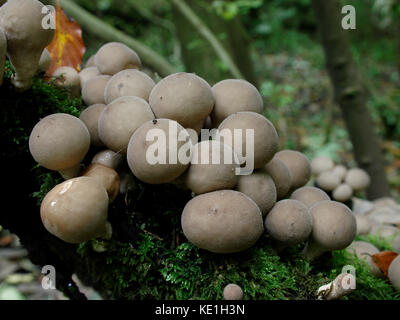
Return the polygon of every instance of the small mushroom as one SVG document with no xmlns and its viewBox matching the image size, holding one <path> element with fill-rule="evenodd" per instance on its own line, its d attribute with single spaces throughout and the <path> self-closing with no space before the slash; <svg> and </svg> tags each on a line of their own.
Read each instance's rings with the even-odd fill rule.
<svg viewBox="0 0 400 320">
<path fill-rule="evenodd" d="M 397 228 L 391 225 L 378 224 L 374 224 L 371 229 L 370 234 L 373 235 L 383 238 L 393 238 L 397 235 L 400 234 L 400 229 Z"/>
<path fill-rule="evenodd" d="M 358 259 L 363 260 L 365 261 L 370 268 L 371 271 L 374 276 L 379 277 L 383 277 L 383 274 L 379 267 L 374 263 L 371 257 L 374 254 L 376 254 L 380 252 L 378 248 L 375 247 L 375 246 L 368 242 L 362 241 L 354 241 L 346 248 L 346 252 L 357 256 Z"/>
<path fill-rule="evenodd" d="M 242 300 L 243 298 L 243 291 L 241 287 L 235 284 L 228 284 L 224 289 L 223 294 L 224 300 Z"/>
<path fill-rule="evenodd" d="M 129 141 L 136 129 L 137 129 L 143 124 L 154 119 L 154 115 L 148 103 L 143 99 L 138 97 L 128 96 L 116 99 L 104 109 L 99 119 L 98 126 L 100 140 L 111 150 L 117 152 L 126 153 Z"/>
<path fill-rule="evenodd" d="M 40 121 L 32 130 L 29 140 L 29 148 L 33 157 L 39 164 L 47 169 L 66 172 L 72 170 L 76 175 L 79 171 L 79 164 L 85 156 L 90 147 L 90 135 L 88 130 L 84 123 L 79 119 L 71 115 L 60 113 L 47 116 Z"/>
<path fill-rule="evenodd" d="M 54 30 L 50 28 L 46 29 L 42 25 L 44 5 L 40 1 L 34 0 L 14 0 L 12 1 L 7 1 L 4 5 L 0 7 L 0 26 L 3 30 L 7 39 L 7 54 L 14 68 L 15 72 L 12 82 L 17 89 L 21 91 L 29 89 L 31 85 L 31 81 L 38 69 L 40 59 L 43 51 L 48 44 L 52 41 L 54 34 Z"/>
<path fill-rule="evenodd" d="M 283 150 L 275 154 L 277 155 L 275 157 L 285 163 L 291 172 L 293 177 L 293 181 L 292 183 L 291 190 L 294 190 L 303 186 L 308 182 L 311 176 L 311 167 L 310 162 L 304 154 L 297 151 L 289 150 Z"/>
<path fill-rule="evenodd" d="M 356 220 L 351 210 L 345 205 L 339 202 L 326 200 L 317 203 L 310 208 L 310 212 L 313 220 L 313 225 L 312 232 L 303 253 L 305 257 L 311 260 L 319 256 L 325 252 L 344 249 L 353 241 L 356 234 Z"/>
<path fill-rule="evenodd" d="M 395 289 L 400 291 L 400 255 L 399 255 L 392 261 L 389 267 L 388 273 L 388 277 L 390 282 Z"/>
<path fill-rule="evenodd" d="M 215 102 L 213 94 L 210 85 L 203 79 L 194 74 L 181 72 L 167 76 L 156 85 L 151 92 L 149 99 L 150 105 L 156 117 L 169 119 L 177 121 L 181 125 L 186 128 L 191 128 L 196 130 L 195 126 L 204 121 L 210 114 L 214 106 Z"/>
<path fill-rule="evenodd" d="M 370 232 L 372 228 L 372 223 L 370 219 L 366 216 L 363 214 L 355 214 L 355 216 L 357 224 L 357 235 L 368 235 Z"/>
<path fill-rule="evenodd" d="M 158 184 L 169 183 L 181 176 L 188 167 L 191 159 L 191 154 L 181 162 L 180 150 L 184 149 L 187 145 L 191 146 L 190 136 L 186 130 L 179 124 L 175 121 L 167 119 L 156 119 L 145 123 L 139 128 L 135 132 L 130 139 L 127 151 L 127 156 L 128 164 L 133 174 L 140 180 L 146 183 L 153 184 Z M 154 133 L 156 141 L 149 141 L 148 135 L 152 136 Z M 179 139 L 179 137 L 184 137 L 187 139 Z M 159 139 L 166 143 L 161 143 Z M 191 151 L 189 147 L 188 151 Z"/>
<path fill-rule="evenodd" d="M 315 204 L 321 201 L 330 200 L 330 197 L 322 190 L 318 188 L 310 186 L 307 186 L 300 188 L 293 192 L 290 198 L 302 202 L 306 207 L 310 208 Z"/>
<path fill-rule="evenodd" d="M 100 48 L 95 56 L 95 64 L 101 73 L 105 75 L 114 75 L 123 70 L 130 69 L 139 69 L 141 66 L 141 61 L 139 57 L 136 52 L 124 44 L 117 42 L 112 42 L 106 44 Z"/>
<path fill-rule="evenodd" d="M 317 186 L 326 191 L 332 191 L 337 188 L 340 184 L 340 180 L 338 176 L 332 173 L 332 171 L 326 171 L 321 173 L 316 180 Z"/>
<path fill-rule="evenodd" d="M 82 98 L 86 105 L 90 106 L 96 104 L 105 104 L 104 95 L 105 88 L 107 84 L 111 77 L 106 75 L 101 75 L 92 78 L 86 81 L 83 86 L 82 91 Z"/>
<path fill-rule="evenodd" d="M 7 51 L 7 40 L 3 30 L 0 27 L 0 86 L 2 85 L 3 81 L 4 72 L 5 68 L 6 57 Z"/>
<path fill-rule="evenodd" d="M 94 67 L 98 68 L 96 67 L 95 58 L 95 54 L 91 56 L 90 57 L 87 61 L 85 65 L 85 68 Z"/>
<path fill-rule="evenodd" d="M 278 142 L 279 138 L 276 130 L 273 124 L 264 116 L 253 112 L 238 112 L 230 116 L 223 121 L 218 128 L 220 136 L 223 142 L 232 146 L 238 155 L 240 163 L 253 164 L 255 169 L 261 169 L 273 158 L 278 148 Z M 254 133 L 254 141 L 249 141 L 248 142 L 247 131 Z M 237 130 L 241 130 L 240 135 L 241 141 L 236 141 L 236 134 Z M 241 147 L 241 151 L 237 149 L 237 146 Z M 249 146 L 253 149 L 250 153 Z M 227 140 L 226 133 L 229 137 Z M 251 142 L 255 143 L 250 146 Z"/>
<path fill-rule="evenodd" d="M 110 79 L 105 88 L 104 97 L 106 104 L 109 104 L 114 101 L 118 98 L 125 96 L 136 96 L 141 98 L 147 101 L 149 100 L 150 93 L 155 85 L 154 81 L 145 73 L 138 70 L 132 69 L 124 70 L 116 74 Z"/>
<path fill-rule="evenodd" d="M 91 140 L 92 145 L 99 147 L 105 146 L 104 145 L 104 144 L 99 137 L 98 127 L 99 121 L 99 119 L 102 113 L 106 107 L 104 104 L 96 104 L 89 107 L 81 112 L 80 119 L 84 122 L 88 129 L 90 134 Z"/>
<path fill-rule="evenodd" d="M 98 163 L 116 170 L 119 168 L 123 160 L 122 155 L 111 150 L 104 150 L 99 152 L 93 157 L 93 158 L 91 162 L 93 164 Z"/>
<path fill-rule="evenodd" d="M 281 199 L 285 197 L 289 192 L 293 179 L 291 172 L 285 163 L 278 159 L 279 158 L 274 157 L 270 162 L 268 162 L 264 169 L 272 178 L 275 184 L 277 193 L 277 199 Z"/>
<path fill-rule="evenodd" d="M 80 71 L 79 76 L 81 88 L 83 88 L 85 83 L 89 80 L 101 75 L 98 69 L 94 66 L 95 67 L 87 67 Z"/>
<path fill-rule="evenodd" d="M 236 188 L 236 190 L 245 194 L 256 203 L 259 207 L 264 217 L 273 208 L 277 200 L 277 194 L 275 184 L 273 180 L 270 175 L 263 171 L 256 171 L 249 175 L 244 175 L 240 176 Z"/>
<path fill-rule="evenodd" d="M 354 168 L 349 170 L 348 171 L 345 178 L 345 182 L 352 187 L 354 191 L 358 191 L 366 189 L 370 184 L 370 178 L 368 174 L 365 170 L 358 168 Z"/>
<path fill-rule="evenodd" d="M 307 207 L 301 202 L 297 200 L 288 199 L 279 201 L 275 205 L 265 218 L 265 227 L 268 233 L 275 241 L 275 248 L 278 252 L 288 246 L 299 244 L 305 241 L 309 237 L 312 230 L 312 217 Z"/>
<path fill-rule="evenodd" d="M 262 234 L 264 230 L 261 211 L 256 204 L 252 200 L 242 193 L 231 190 L 221 190 L 197 196 L 188 202 L 183 211 L 181 219 L 182 228 L 186 237 L 191 243 L 200 248 L 215 253 L 233 253 L 243 251 L 253 246 Z"/>
<path fill-rule="evenodd" d="M 40 58 L 39 64 L 37 72 L 40 73 L 45 72 L 50 68 L 52 60 L 49 51 L 45 48 L 42 53 L 42 54 Z"/>
<path fill-rule="evenodd" d="M 344 183 L 342 183 L 333 190 L 332 197 L 335 200 L 341 202 L 345 202 L 350 200 L 353 195 L 353 190 L 348 184 Z"/>
<path fill-rule="evenodd" d="M 345 166 L 341 165 L 336 165 L 332 170 L 333 174 L 334 174 L 339 177 L 339 178 L 341 182 L 344 181 L 345 178 L 347 173 L 347 168 Z"/>
<path fill-rule="evenodd" d="M 329 171 L 334 168 L 334 163 L 331 158 L 330 158 L 326 156 L 318 156 L 314 158 L 313 158 L 311 162 L 311 166 L 312 172 L 313 174 L 318 175 L 326 171 Z"/>
<path fill-rule="evenodd" d="M 52 75 L 52 78 L 55 79 L 55 85 L 66 89 L 70 92 L 73 97 L 77 97 L 79 96 L 80 86 L 80 81 L 78 72 L 73 68 L 71 67 L 61 67 L 57 69 L 56 69 Z"/>
<path fill-rule="evenodd" d="M 113 169 L 104 165 L 95 163 L 97 164 L 92 164 L 87 167 L 81 174 L 81 176 L 91 177 L 95 179 L 106 189 L 109 199 L 110 203 L 114 201 L 119 194 L 120 186 L 120 179 L 118 173 Z"/>
<path fill-rule="evenodd" d="M 239 164 L 237 156 L 231 147 L 216 141 L 204 141 L 194 145 L 193 150 L 191 164 L 184 177 L 185 185 L 196 194 L 200 194 L 223 189 L 233 189 L 238 181 L 238 177 L 235 171 Z"/>
<path fill-rule="evenodd" d="M 261 113 L 263 108 L 263 101 L 261 96 L 256 87 L 250 83 L 244 80 L 234 79 L 227 79 L 215 84 L 212 89 L 216 102 L 211 116 L 214 127 L 218 127 L 222 121 L 231 115 L 237 112 L 247 111 L 252 112 Z"/>
<path fill-rule="evenodd" d="M 62 240 L 69 243 L 79 243 L 99 237 L 106 236 L 109 228 L 107 220 L 107 216 L 109 200 L 106 190 L 96 179 L 88 177 L 78 177 L 64 182 L 53 188 L 45 197 L 42 202 L 40 210 L 41 218 L 44 226 L 50 233 Z"/>
</svg>

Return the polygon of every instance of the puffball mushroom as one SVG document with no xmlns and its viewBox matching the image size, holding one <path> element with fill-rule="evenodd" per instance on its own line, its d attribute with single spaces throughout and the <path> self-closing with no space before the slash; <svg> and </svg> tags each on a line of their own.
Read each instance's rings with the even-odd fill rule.
<svg viewBox="0 0 400 320">
<path fill-rule="evenodd" d="M 80 119 L 84 122 L 88 129 L 90 134 L 91 140 L 92 145 L 99 147 L 105 146 L 104 145 L 104 144 L 99 137 L 98 127 L 99 119 L 102 113 L 106 107 L 104 104 L 96 104 L 89 107 L 81 112 Z"/>
<path fill-rule="evenodd" d="M 40 1 L 34 0 L 13 0 L 5 3 L 0 9 L 0 26 L 3 30 L 7 39 L 7 54 L 15 71 L 12 81 L 13 85 L 19 90 L 23 91 L 29 89 L 31 85 L 31 81 L 38 69 L 40 59 L 43 51 L 48 44 L 52 41 L 54 34 L 54 30 L 50 28 L 46 29 L 42 26 L 43 15 L 42 12 L 44 6 Z"/>
<path fill-rule="evenodd" d="M 370 232 L 372 228 L 372 223 L 370 219 L 366 216 L 363 214 L 355 214 L 355 216 L 357 224 L 357 235 L 368 235 Z"/>
<path fill-rule="evenodd" d="M 378 248 L 375 247 L 375 246 L 368 242 L 362 241 L 354 241 L 346 248 L 346 252 L 357 256 L 358 259 L 363 260 L 365 261 L 370 268 L 371 271 L 374 276 L 378 277 L 382 277 L 383 275 L 382 271 L 380 269 L 373 261 L 371 257 L 372 255 L 380 252 Z"/>
<path fill-rule="evenodd" d="M 336 165 L 332 170 L 333 174 L 334 174 L 339 177 L 340 181 L 344 181 L 345 178 L 347 173 L 347 168 L 345 166 L 341 165 Z"/>
<path fill-rule="evenodd" d="M 92 78 L 86 81 L 83 86 L 82 91 L 82 98 L 86 105 L 90 106 L 96 104 L 105 104 L 104 95 L 105 88 L 107 84 L 111 77 L 106 75 L 101 75 Z"/>
<path fill-rule="evenodd" d="M 261 212 L 256 203 L 242 193 L 231 190 L 221 190 L 197 196 L 188 202 L 183 211 L 181 219 L 182 228 L 185 235 L 191 243 L 200 248 L 215 253 L 233 253 L 243 251 L 253 246 L 262 234 L 264 230 Z"/>
<path fill-rule="evenodd" d="M 218 190 L 234 188 L 238 181 L 238 177 L 235 171 L 239 164 L 238 158 L 231 147 L 216 141 L 209 140 L 201 142 L 194 145 L 193 150 L 191 164 L 184 177 L 184 182 L 186 186 L 196 194 L 200 194 Z"/>
<path fill-rule="evenodd" d="M 262 169 L 273 157 L 278 148 L 278 142 L 279 138 L 276 130 L 273 124 L 264 116 L 253 112 L 238 112 L 230 116 L 223 121 L 218 128 L 220 134 L 223 142 L 232 146 L 238 155 L 241 164 L 245 162 L 248 164 L 254 162 L 254 169 Z M 248 148 L 251 142 L 247 138 L 247 134 L 248 130 L 253 131 L 254 137 L 253 152 L 248 153 Z M 241 150 L 237 150 L 236 147 L 237 142 L 234 135 L 237 129 L 241 130 Z M 225 133 L 227 133 L 230 138 L 226 139 Z"/>
<path fill-rule="evenodd" d="M 312 172 L 313 174 L 318 175 L 322 173 L 322 172 L 329 171 L 334 168 L 334 162 L 329 157 L 325 156 L 318 156 L 314 158 L 313 158 L 311 162 L 311 166 Z"/>
<path fill-rule="evenodd" d="M 353 241 L 356 234 L 356 220 L 351 210 L 345 205 L 339 202 L 326 200 L 318 202 L 309 209 L 313 220 L 313 226 L 311 234 L 303 253 L 305 257 L 311 260 L 319 256 L 324 252 L 344 249 Z"/>
<path fill-rule="evenodd" d="M 396 257 L 391 263 L 388 270 L 388 277 L 390 282 L 395 289 L 400 291 L 400 255 Z"/>
<path fill-rule="evenodd" d="M 268 213 L 275 204 L 277 200 L 277 194 L 275 184 L 273 180 L 270 175 L 265 172 L 261 171 L 256 171 L 249 175 L 244 175 L 240 176 L 236 188 L 236 190 L 245 194 L 256 203 L 259 207 L 264 217 Z"/>
<path fill-rule="evenodd" d="M 365 170 L 358 168 L 353 168 L 349 170 L 348 171 L 346 175 L 345 180 L 345 181 L 348 185 L 352 187 L 354 191 L 359 191 L 367 188 L 370 184 L 370 179 L 369 175 Z"/>
<path fill-rule="evenodd" d="M 376 224 L 372 226 L 370 233 L 371 235 L 375 235 L 380 237 L 383 238 L 394 238 L 395 236 L 400 234 L 400 230 L 392 225 Z"/>
<path fill-rule="evenodd" d="M 59 113 L 50 115 L 44 118 L 36 124 L 31 133 L 29 140 L 29 149 L 34 159 L 42 166 L 48 169 L 64 172 L 65 179 L 69 175 L 79 174 L 79 164 L 87 153 L 90 147 L 90 135 L 88 129 L 80 119 L 68 114 Z"/>
<path fill-rule="evenodd" d="M 289 150 L 283 150 L 275 154 L 277 155 L 275 157 L 285 163 L 291 172 L 293 177 L 293 181 L 292 183 L 291 190 L 299 188 L 305 185 L 309 180 L 311 176 L 311 167 L 309 159 L 302 153 L 297 151 Z"/>
<path fill-rule="evenodd" d="M 52 78 L 55 79 L 55 85 L 59 87 L 65 88 L 71 92 L 72 96 L 76 97 L 79 96 L 80 86 L 80 80 L 78 72 L 74 68 L 66 66 L 67 67 L 61 67 L 55 70 L 53 74 L 52 73 Z"/>
<path fill-rule="evenodd" d="M 288 246 L 299 244 L 306 240 L 309 236 L 312 230 L 312 217 L 307 207 L 301 202 L 297 200 L 288 199 L 279 201 L 275 205 L 265 218 L 265 228 L 270 235 L 276 242 L 276 246 L 277 252 Z"/>
<path fill-rule="evenodd" d="M 158 118 L 165 118 L 177 121 L 181 125 L 186 128 L 190 128 L 194 129 L 209 116 L 214 106 L 215 100 L 210 85 L 202 78 L 194 74 L 180 72 L 168 76 L 160 81 L 151 92 L 149 99 L 150 105 L 157 119 Z"/>
<path fill-rule="evenodd" d="M 40 59 L 37 72 L 42 73 L 40 72 L 45 72 L 50 68 L 52 60 L 49 52 L 47 49 L 44 49 L 40 58 Z"/>
<path fill-rule="evenodd" d="M 3 81 L 4 72 L 6 59 L 7 49 L 7 40 L 4 32 L 0 27 L 0 86 L 2 85 Z"/>
<path fill-rule="evenodd" d="M 93 158 L 91 162 L 93 164 L 97 163 L 104 165 L 113 169 L 116 170 L 119 168 L 123 160 L 123 159 L 122 155 L 111 150 L 105 150 L 98 152 Z"/>
<path fill-rule="evenodd" d="M 141 98 L 147 101 L 149 100 L 150 93 L 155 85 L 154 81 L 145 73 L 138 70 L 132 69 L 124 70 L 114 75 L 108 82 L 105 88 L 104 97 L 106 104 L 109 104 L 114 101 L 118 98 L 125 96 L 136 96 Z"/>
<path fill-rule="evenodd" d="M 344 184 L 341 184 L 334 189 L 332 195 L 333 199 L 340 202 L 345 202 L 349 200 L 350 200 L 353 195 L 353 190 L 348 184 L 342 183 Z"/>
<path fill-rule="evenodd" d="M 241 287 L 235 284 L 228 284 L 224 289 L 223 294 L 224 300 L 242 300 L 243 298 L 243 291 Z"/>
<path fill-rule="evenodd" d="M 300 188 L 293 192 L 290 198 L 294 200 L 297 200 L 301 202 L 308 208 L 310 208 L 315 204 L 321 201 L 330 200 L 330 197 L 322 190 L 318 188 L 310 186 L 307 186 Z"/>
<path fill-rule="evenodd" d="M 277 199 L 281 199 L 285 197 L 288 193 L 292 184 L 293 178 L 291 172 L 285 163 L 278 159 L 279 158 L 274 157 L 270 162 L 268 162 L 264 169 L 272 178 L 274 182 L 276 188 L 277 194 Z"/>
<path fill-rule="evenodd" d="M 322 189 L 326 191 L 332 191 L 337 188 L 340 184 L 340 180 L 338 176 L 332 173 L 332 171 L 327 171 L 323 172 L 317 177 L 316 182 L 318 186 Z"/>
<path fill-rule="evenodd" d="M 156 119 L 145 123 L 139 128 L 135 132 L 130 139 L 127 151 L 127 156 L 128 164 L 133 174 L 140 180 L 146 183 L 153 184 L 160 184 L 172 182 L 184 173 L 188 167 L 191 159 L 191 149 L 192 146 L 188 132 L 177 122 L 169 119 Z M 185 161 L 181 161 L 180 152 L 185 149 L 185 146 L 188 147 L 185 151 L 190 151 L 190 153 Z M 154 139 L 154 140 L 149 139 L 148 135 Z"/>
<path fill-rule="evenodd" d="M 136 52 L 123 43 L 115 42 L 111 42 L 102 46 L 98 51 L 94 58 L 95 64 L 101 73 L 107 75 L 114 75 L 123 70 L 128 69 L 139 69 L 141 66 L 141 61 L 139 57 Z"/>
<path fill-rule="evenodd" d="M 79 76 L 81 88 L 83 88 L 84 84 L 89 80 L 93 78 L 101 75 L 98 69 L 94 66 L 95 67 L 87 67 L 82 70 L 79 72 Z"/>
<path fill-rule="evenodd" d="M 126 153 L 129 141 L 134 132 L 143 124 L 154 119 L 154 115 L 148 103 L 143 99 L 138 97 L 128 96 L 119 98 L 114 101 L 105 108 L 99 119 L 98 127 L 100 140 L 111 150 L 117 152 Z"/>
<path fill-rule="evenodd" d="M 106 190 L 96 179 L 88 177 L 79 177 L 64 182 L 54 187 L 45 197 L 42 202 L 40 210 L 41 218 L 44 226 L 53 235 L 66 242 L 75 244 L 101 237 L 106 235 L 108 227 L 107 217 L 109 200 Z"/>
<path fill-rule="evenodd" d="M 94 67 L 98 68 L 96 67 L 95 58 L 95 54 L 91 56 L 90 57 L 87 61 L 85 65 L 85 68 Z"/>
<path fill-rule="evenodd" d="M 119 194 L 120 186 L 120 179 L 118 173 L 113 169 L 104 165 L 95 163 L 97 164 L 92 164 L 87 167 L 81 174 L 81 176 L 91 177 L 95 179 L 106 189 L 109 199 L 110 203 L 114 201 Z"/>
<path fill-rule="evenodd" d="M 212 88 L 215 99 L 215 105 L 211 116 L 214 127 L 218 127 L 222 121 L 231 115 L 237 112 L 247 111 L 252 112 L 261 113 L 263 108 L 263 101 L 261 96 L 256 87 L 250 83 L 244 80 L 234 79 L 228 79 L 217 83 Z"/>
</svg>

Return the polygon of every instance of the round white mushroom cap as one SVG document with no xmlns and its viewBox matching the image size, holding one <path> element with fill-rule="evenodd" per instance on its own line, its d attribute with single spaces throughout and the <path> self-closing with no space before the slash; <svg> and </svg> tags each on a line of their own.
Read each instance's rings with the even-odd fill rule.
<svg viewBox="0 0 400 320">
<path fill-rule="evenodd" d="M 99 147 L 100 147 L 104 146 L 104 144 L 99 137 L 98 126 L 100 116 L 106 107 L 104 104 L 96 104 L 89 107 L 81 112 L 80 119 L 84 122 L 88 129 L 91 137 L 91 141 L 92 145 Z"/>
<path fill-rule="evenodd" d="M 242 300 L 243 298 L 243 291 L 241 287 L 235 284 L 228 284 L 224 289 L 223 294 L 224 300 Z"/>
<path fill-rule="evenodd" d="M 352 187 L 354 191 L 359 191 L 367 188 L 370 184 L 370 179 L 369 175 L 365 170 L 358 168 L 353 168 L 349 170 L 348 171 L 345 178 L 345 182 Z"/>
<path fill-rule="evenodd" d="M 326 191 L 332 191 L 340 185 L 340 180 L 338 176 L 332 173 L 334 172 L 330 171 L 326 171 L 321 173 L 318 177 L 316 181 L 317 185 L 322 189 Z"/>
<path fill-rule="evenodd" d="M 313 158 L 311 162 L 311 166 L 312 172 L 313 174 L 318 175 L 322 173 L 323 172 L 328 171 L 334 168 L 334 163 L 332 159 L 326 156 L 318 156 L 314 158 Z"/>
<path fill-rule="evenodd" d="M 355 254 L 356 255 L 358 259 L 360 259 L 364 260 L 368 264 L 371 269 L 371 272 L 377 277 L 382 277 L 383 275 L 382 271 L 379 268 L 373 261 L 371 257 L 374 254 L 376 254 L 380 252 L 378 248 L 375 247 L 375 246 L 368 242 L 362 241 L 353 241 L 346 249 L 347 252 L 351 254 Z"/>
<path fill-rule="evenodd" d="M 83 88 L 84 84 L 89 80 L 93 78 L 101 75 L 98 69 L 94 66 L 95 67 L 87 67 L 80 71 L 79 76 L 80 80 L 81 88 Z"/>
<path fill-rule="evenodd" d="M 388 277 L 390 282 L 395 289 L 400 291 L 400 255 L 399 255 L 392 261 L 389 267 L 388 273 Z"/>
<path fill-rule="evenodd" d="M 302 202 L 306 207 L 310 208 L 316 203 L 321 201 L 330 200 L 330 197 L 322 190 L 318 188 L 310 186 L 306 186 L 300 188 L 293 192 L 290 198 Z"/>
<path fill-rule="evenodd" d="M 353 195 L 353 190 L 348 184 L 344 183 L 336 187 L 333 191 L 332 196 L 334 200 L 342 202 L 346 202 L 346 201 L 350 200 Z"/>
<path fill-rule="evenodd" d="M 289 192 L 293 181 L 293 177 L 291 172 L 286 164 L 282 161 L 275 157 L 269 162 L 268 162 L 264 169 L 271 177 L 273 180 L 276 188 L 277 194 L 277 199 L 281 199 L 285 197 Z"/>
<path fill-rule="evenodd" d="M 90 106 L 96 104 L 105 104 L 104 95 L 105 88 L 107 84 L 111 77 L 106 75 L 99 75 L 92 78 L 84 82 L 82 89 L 82 98 L 86 105 Z"/>
<path fill-rule="evenodd" d="M 339 177 L 340 181 L 344 181 L 345 178 L 347 173 L 347 168 L 343 165 L 336 165 L 332 170 L 333 174 L 334 174 Z"/>
<path fill-rule="evenodd" d="M 38 68 L 38 72 L 45 72 L 50 68 L 52 60 L 51 61 L 51 57 L 49 51 L 45 48 L 43 51 L 40 59 Z"/>
<path fill-rule="evenodd" d="M 357 224 L 357 235 L 365 235 L 369 234 L 372 228 L 372 223 L 371 221 L 366 215 L 362 214 L 355 214 L 355 216 Z"/>
<path fill-rule="evenodd" d="M 117 153 L 111 150 L 105 150 L 98 152 L 93 158 L 91 162 L 92 164 L 95 163 L 101 164 L 114 169 L 118 169 L 121 164 L 123 160 L 121 153 Z"/>
</svg>

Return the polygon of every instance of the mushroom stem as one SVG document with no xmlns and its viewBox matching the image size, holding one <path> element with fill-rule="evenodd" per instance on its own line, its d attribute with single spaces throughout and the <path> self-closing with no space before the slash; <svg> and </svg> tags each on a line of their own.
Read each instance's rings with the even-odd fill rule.
<svg viewBox="0 0 400 320">
<path fill-rule="evenodd" d="M 355 290 L 355 285 L 356 281 L 355 277 L 351 274 L 347 273 L 343 273 L 336 277 L 336 279 L 329 283 L 320 287 L 317 291 L 318 300 L 324 300 L 322 299 L 331 300 L 336 300 L 340 298 L 349 294 Z"/>
<path fill-rule="evenodd" d="M 106 221 L 105 226 L 105 233 L 100 237 L 106 240 L 111 240 L 113 231 L 112 228 L 112 226 L 110 222 Z"/>
<path fill-rule="evenodd" d="M 66 180 L 68 180 L 76 177 L 79 175 L 80 169 L 81 164 L 79 162 L 78 164 L 70 168 L 64 170 L 58 171 L 62 177 Z"/>
<path fill-rule="evenodd" d="M 312 260 L 318 257 L 329 250 L 326 249 L 320 246 L 319 244 L 315 243 L 312 238 L 309 238 L 305 247 L 302 253 L 303 256 L 309 260 Z"/>
</svg>

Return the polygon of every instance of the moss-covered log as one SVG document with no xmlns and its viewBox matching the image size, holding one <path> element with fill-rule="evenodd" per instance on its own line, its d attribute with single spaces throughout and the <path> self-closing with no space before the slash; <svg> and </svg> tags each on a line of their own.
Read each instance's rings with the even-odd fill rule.
<svg viewBox="0 0 400 320">
<path fill-rule="evenodd" d="M 357 290 L 347 298 L 354 299 L 394 299 L 399 297 L 385 280 L 373 278 L 361 261 L 352 260 L 341 251 L 332 254 L 327 254 L 311 264 L 300 257 L 301 246 L 289 249 L 280 256 L 274 255 L 270 247 L 270 241 L 266 235 L 259 240 L 256 246 L 242 253 L 226 255 L 216 255 L 197 249 L 187 242 L 180 228 L 180 215 L 184 206 L 191 197 L 189 192 L 172 185 L 149 186 L 137 182 L 137 188 L 118 198 L 110 207 L 109 217 L 114 233 L 111 241 L 92 241 L 77 245 L 64 243 L 47 232 L 42 225 L 39 212 L 40 202 L 48 190 L 61 181 L 58 174 L 38 167 L 29 153 L 28 140 L 31 130 L 40 118 L 52 113 L 63 112 L 78 115 L 82 107 L 80 99 L 71 100 L 65 91 L 58 89 L 38 78 L 34 80 L 32 89 L 22 94 L 15 92 L 9 81 L 11 71 L 8 65 L 5 82 L 0 89 L 0 118 L 2 122 L 0 130 L 1 154 L 3 165 L 3 208 L 0 214 L 0 225 L 16 233 L 29 252 L 30 259 L 39 266 L 52 265 L 56 268 L 56 286 L 72 299 L 84 299 L 70 277 L 74 272 L 84 283 L 93 287 L 105 298 L 122 299 L 221 299 L 224 286 L 229 283 L 238 283 L 244 290 L 246 299 L 315 299 L 315 292 L 318 287 L 334 279 L 345 264 L 352 263 L 357 269 Z M 95 153 L 93 148 L 85 161 Z M 386 244 L 380 243 L 381 248 L 387 248 Z"/>
</svg>

